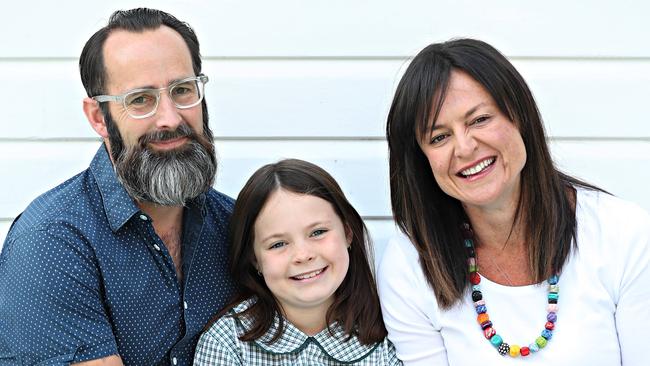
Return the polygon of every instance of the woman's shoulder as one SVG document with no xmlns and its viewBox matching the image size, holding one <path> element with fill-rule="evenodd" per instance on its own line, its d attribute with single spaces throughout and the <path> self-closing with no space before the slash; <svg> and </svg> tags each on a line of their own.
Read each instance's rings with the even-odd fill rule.
<svg viewBox="0 0 650 366">
<path fill-rule="evenodd" d="M 419 261 L 419 255 L 416 248 L 407 235 L 399 231 L 395 235 L 390 238 L 385 247 L 379 265 L 380 267 L 393 265 L 396 259 L 400 259 L 408 262 Z"/>
<path fill-rule="evenodd" d="M 411 241 L 408 236 L 401 232 L 399 232 L 388 241 L 377 267 L 377 281 L 381 291 L 382 284 L 391 283 L 404 282 L 413 285 L 417 285 L 418 288 L 428 288 L 428 286 L 420 265 L 420 256 L 415 246 Z"/>
<path fill-rule="evenodd" d="M 578 189 L 576 214 L 577 226 L 577 240 L 578 254 L 592 265 L 599 263 L 617 273 L 634 263 L 645 267 L 650 260 L 650 214 L 635 203 L 617 197 L 601 191 Z"/>
<path fill-rule="evenodd" d="M 577 188 L 577 204 L 576 213 L 578 221 L 578 225 L 587 225 L 594 224 L 599 227 L 605 229 L 610 227 L 614 230 L 623 231 L 646 231 L 650 230 L 650 214 L 640 206 L 635 203 L 601 191 L 584 188 Z"/>
</svg>

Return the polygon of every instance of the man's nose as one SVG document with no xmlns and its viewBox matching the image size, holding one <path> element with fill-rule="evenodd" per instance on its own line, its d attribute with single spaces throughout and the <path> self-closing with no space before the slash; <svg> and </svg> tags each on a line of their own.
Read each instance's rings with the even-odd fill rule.
<svg viewBox="0 0 650 366">
<path fill-rule="evenodd" d="M 174 130 L 181 124 L 183 119 L 178 109 L 172 100 L 168 93 L 164 92 L 160 94 L 159 104 L 155 115 L 156 121 L 156 125 L 158 129 L 163 129 Z"/>
</svg>

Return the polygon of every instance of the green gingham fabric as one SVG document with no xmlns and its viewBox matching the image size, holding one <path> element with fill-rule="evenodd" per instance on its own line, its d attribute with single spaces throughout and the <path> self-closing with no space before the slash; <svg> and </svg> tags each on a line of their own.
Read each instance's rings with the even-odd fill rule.
<svg viewBox="0 0 650 366">
<path fill-rule="evenodd" d="M 362 345 L 356 337 L 352 337 L 346 342 L 347 337 L 342 328 L 336 323 L 331 326 L 333 335 L 326 329 L 315 335 L 310 337 L 298 329 L 286 320 L 283 334 L 275 343 L 268 344 L 279 324 L 279 317 L 265 335 L 253 342 L 242 342 L 237 338 L 253 324 L 249 319 L 224 316 L 212 325 L 210 329 L 201 336 L 195 354 L 194 365 L 210 366 L 215 365 L 234 365 L 265 366 L 270 365 L 313 366 L 320 365 L 324 366 L 343 365 L 402 365 L 396 356 L 394 346 L 387 340 L 371 345 Z M 234 307 L 231 313 L 238 313 L 244 310 L 251 304 L 247 301 L 241 303 Z"/>
</svg>

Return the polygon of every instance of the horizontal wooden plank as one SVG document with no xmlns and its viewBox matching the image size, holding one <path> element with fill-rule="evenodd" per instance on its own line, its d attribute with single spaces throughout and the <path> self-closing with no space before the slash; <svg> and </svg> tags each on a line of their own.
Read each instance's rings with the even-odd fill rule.
<svg viewBox="0 0 650 366">
<path fill-rule="evenodd" d="M 206 88 L 213 129 L 217 137 L 362 137 L 383 138 L 386 118 L 395 87 L 406 61 L 387 60 L 212 60 L 205 63 L 205 72 L 212 78 Z M 556 137 L 590 137 L 629 138 L 650 137 L 650 125 L 646 122 L 644 107 L 650 91 L 650 60 L 578 60 L 519 60 L 514 62 L 529 83 L 539 103 L 549 134 Z M 78 74 L 76 62 L 68 60 L 26 61 L 0 61 L 0 83 L 12 86 L 0 89 L 0 99 L 12 107 L 4 110 L 6 123 L 0 128 L 0 138 L 13 139 L 88 138 L 96 137 L 82 113 L 81 100 L 85 96 Z"/>
<path fill-rule="evenodd" d="M 393 223 L 392 219 L 383 219 L 379 220 L 373 219 L 366 219 L 365 221 L 372 239 L 373 245 L 375 263 L 379 263 L 389 239 L 397 233 L 396 229 Z M 0 220 L 0 251 L 1 251 L 8 231 L 11 224 L 11 220 Z"/>
<path fill-rule="evenodd" d="M 189 3 L 179 0 L 156 0 L 146 2 L 147 6 L 161 8 L 194 25 L 203 47 L 203 55 L 214 57 L 408 56 L 429 42 L 461 36 L 479 37 L 497 45 L 510 56 L 593 57 L 650 57 L 650 45 L 647 41 L 649 4 L 642 0 L 635 0 L 622 3 L 603 0 L 585 1 L 550 0 L 542 2 L 507 0 L 498 2 L 409 0 L 405 1 L 375 0 L 347 1 L 343 0 L 317 1 L 282 0 L 264 1 L 197 0 Z M 7 2 L 3 12 L 17 16 L 6 17 L 0 26 L 0 57 L 77 57 L 86 39 L 106 22 L 111 12 L 118 8 L 127 8 L 140 5 L 131 1 L 96 2 L 89 6 L 80 0 L 69 1 L 64 9 L 56 2 L 44 0 Z M 76 9 L 72 18 L 68 9 Z"/>
<path fill-rule="evenodd" d="M 273 162 L 282 158 L 297 157 L 314 162 L 329 171 L 339 182 L 350 200 L 362 215 L 373 216 L 388 215 L 389 199 L 386 170 L 384 166 L 386 150 L 384 141 L 338 141 L 331 142 L 315 141 L 217 141 L 220 164 L 216 185 L 218 190 L 235 197 L 250 175 L 263 164 Z M 36 196 L 86 168 L 99 145 L 97 142 L 27 142 L 25 143 L 0 143 L 0 171 L 11 172 L 12 179 L 0 180 L 0 217 L 14 217 Z"/>
<path fill-rule="evenodd" d="M 3 246 L 6 235 L 10 227 L 12 221 L 10 220 L 0 220 L 0 250 L 2 250 L 2 246 Z"/>
<path fill-rule="evenodd" d="M 391 218 L 379 220 L 370 220 L 366 219 L 365 222 L 370 234 L 373 246 L 374 257 L 374 261 L 377 265 L 382 257 L 388 241 L 398 233 L 398 230 Z"/>
<path fill-rule="evenodd" d="M 215 188 L 234 197 L 252 173 L 262 165 L 283 158 L 295 157 L 314 162 L 329 171 L 340 184 L 351 202 L 364 217 L 391 217 L 385 142 L 379 141 L 220 141 L 216 143 L 221 162 Z M 26 143 L 0 143 L 0 169 L 9 179 L 0 180 L 0 218 L 12 218 L 39 194 L 86 168 L 98 146 L 98 142 L 30 142 Z M 645 167 L 650 166 L 650 141 L 554 141 L 551 146 L 559 167 L 565 171 L 585 179 L 623 198 L 634 201 L 650 211 L 650 197 L 647 193 L 645 182 L 650 181 L 650 173 Z"/>
<path fill-rule="evenodd" d="M 559 169 L 572 175 L 583 179 L 621 198 L 635 202 L 650 212 L 650 196 L 647 191 L 647 184 L 650 180 L 650 154 L 650 141 L 627 142 L 605 141 L 555 141 L 551 146 L 553 155 Z"/>
</svg>

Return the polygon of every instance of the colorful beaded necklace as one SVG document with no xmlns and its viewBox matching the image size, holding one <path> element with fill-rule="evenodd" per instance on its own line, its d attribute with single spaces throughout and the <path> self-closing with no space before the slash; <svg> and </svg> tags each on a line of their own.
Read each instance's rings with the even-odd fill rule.
<svg viewBox="0 0 650 366">
<path fill-rule="evenodd" d="M 475 309 L 478 315 L 477 320 L 483 331 L 485 337 L 497 350 L 500 355 L 509 355 L 514 358 L 520 356 L 524 357 L 536 352 L 545 347 L 548 341 L 552 338 L 553 332 L 557 318 L 559 285 L 558 284 L 559 277 L 555 274 L 548 279 L 548 292 L 547 321 L 540 336 L 527 346 L 511 345 L 503 341 L 502 337 L 496 332 L 491 321 L 490 321 L 480 287 L 481 276 L 478 271 L 473 240 L 473 234 L 469 225 L 464 225 L 465 239 L 464 243 L 468 253 L 468 262 L 470 281 L 472 285 L 472 299 L 474 303 Z"/>
</svg>

